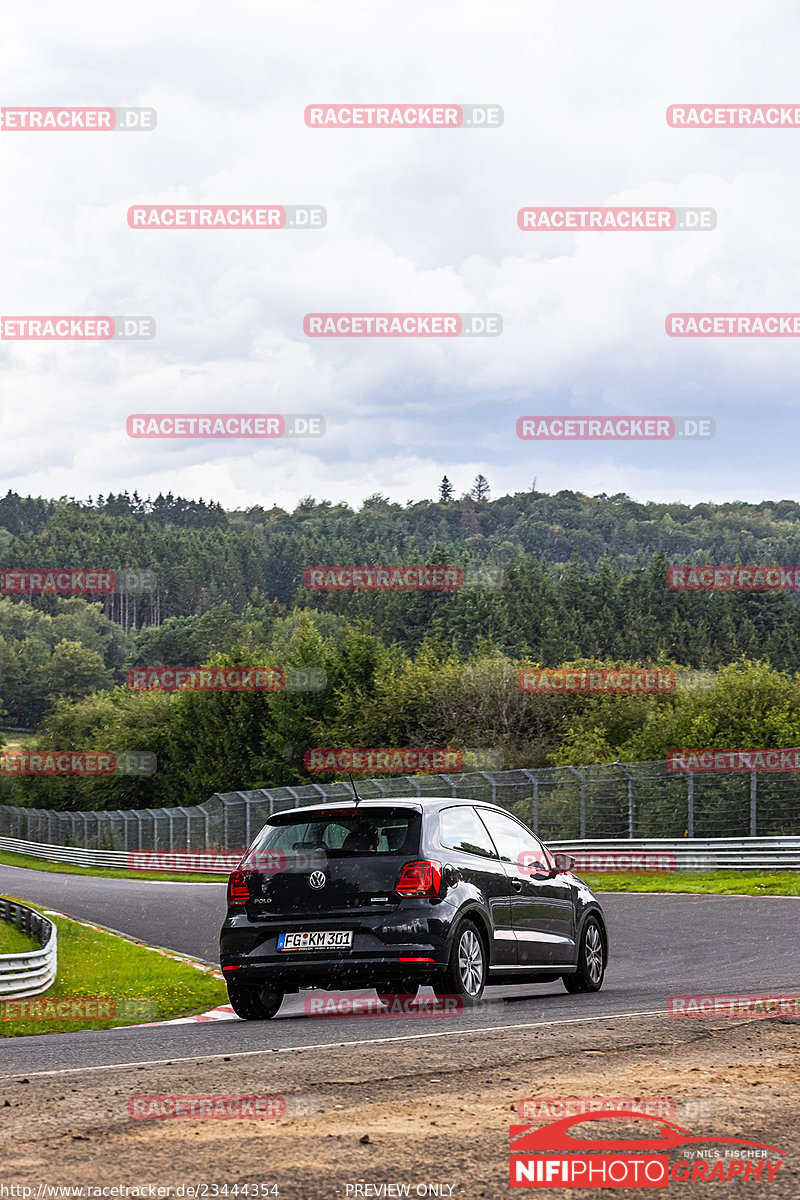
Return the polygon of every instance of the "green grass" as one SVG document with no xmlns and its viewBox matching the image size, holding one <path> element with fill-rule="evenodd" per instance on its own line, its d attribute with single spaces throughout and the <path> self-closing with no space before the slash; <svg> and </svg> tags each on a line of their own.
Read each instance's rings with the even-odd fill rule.
<svg viewBox="0 0 800 1200">
<path fill-rule="evenodd" d="M 776 872 L 772 873 L 752 871 L 721 870 L 713 872 L 630 873 L 621 874 L 589 873 L 577 872 L 593 890 L 600 892 L 659 892 L 758 895 L 800 896 L 800 872 Z"/>
<path fill-rule="evenodd" d="M 30 999 L 28 1003 L 54 1004 L 63 999 L 103 1000 L 114 1002 L 107 1019 L 79 1018 L 38 1020 L 20 1019 L 19 1009 L 8 1008 L 14 1001 L 0 1002 L 0 1038 L 36 1034 L 69 1032 L 84 1029 L 100 1029 L 175 1018 L 203 1012 L 228 1002 L 226 986 L 207 969 L 201 970 L 144 946 L 112 934 L 94 930 L 69 919 L 54 917 L 58 932 L 58 975 L 53 985 L 45 994 Z"/>
<path fill-rule="evenodd" d="M 32 856 L 0 850 L 0 865 L 23 867 L 52 873 L 141 880 L 167 880 L 183 882 L 227 882 L 228 874 L 214 874 L 177 872 L 134 871 L 112 868 L 101 868 L 51 862 Z"/>
<path fill-rule="evenodd" d="M 37 949 L 38 945 L 31 940 L 14 926 L 0 920 L 0 954 L 14 954 L 23 953 L 32 949 Z"/>
<path fill-rule="evenodd" d="M 4 752 L 13 753 L 17 753 L 29 747 L 37 735 L 33 734 L 18 733 L 10 731 L 4 732 L 0 736 L 6 739 L 2 748 Z"/>
</svg>

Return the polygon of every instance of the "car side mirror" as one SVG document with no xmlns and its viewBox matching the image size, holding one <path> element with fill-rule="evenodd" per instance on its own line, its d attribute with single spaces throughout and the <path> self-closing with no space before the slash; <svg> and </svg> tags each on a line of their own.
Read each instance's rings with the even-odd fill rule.
<svg viewBox="0 0 800 1200">
<path fill-rule="evenodd" d="M 553 855 L 554 865 L 554 874 L 563 873 L 572 871 L 575 862 L 574 858 L 570 855 L 562 853 L 556 853 Z"/>
</svg>

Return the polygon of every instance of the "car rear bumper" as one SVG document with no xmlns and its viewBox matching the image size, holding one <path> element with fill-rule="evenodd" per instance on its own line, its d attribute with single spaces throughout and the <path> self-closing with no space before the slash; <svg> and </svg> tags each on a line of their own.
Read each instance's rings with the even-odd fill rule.
<svg viewBox="0 0 800 1200">
<path fill-rule="evenodd" d="M 226 979 L 273 985 L 276 990 L 311 987 L 327 988 L 369 986 L 379 983 L 412 979 L 422 984 L 438 976 L 448 963 L 452 913 L 450 905 L 439 905 L 432 909 L 429 903 L 415 911 L 405 904 L 391 913 L 371 913 L 354 917 L 283 919 L 253 922 L 244 913 L 228 915 L 220 935 L 220 962 Z M 353 930 L 353 947 L 345 951 L 279 951 L 276 946 L 280 932 L 326 929 Z"/>
</svg>

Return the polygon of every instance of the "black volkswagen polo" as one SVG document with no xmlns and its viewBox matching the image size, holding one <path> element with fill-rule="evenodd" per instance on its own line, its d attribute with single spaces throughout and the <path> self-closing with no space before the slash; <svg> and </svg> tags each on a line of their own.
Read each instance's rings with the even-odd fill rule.
<svg viewBox="0 0 800 1200">
<path fill-rule="evenodd" d="M 570 993 L 598 991 L 602 984 L 608 955 L 607 929 L 600 904 L 590 889 L 570 871 L 571 859 L 550 853 L 524 824 L 499 806 L 464 799 L 422 798 L 336 802 L 284 811 L 271 817 L 228 882 L 228 912 L 220 937 L 220 960 L 233 1009 L 243 1019 L 267 1019 L 277 1012 L 284 994 L 306 988 L 339 989 L 373 987 L 387 1004 L 397 995 L 415 995 L 421 985 L 431 985 L 438 995 L 458 996 L 465 1005 L 476 1002 L 487 985 L 561 980 Z"/>
</svg>

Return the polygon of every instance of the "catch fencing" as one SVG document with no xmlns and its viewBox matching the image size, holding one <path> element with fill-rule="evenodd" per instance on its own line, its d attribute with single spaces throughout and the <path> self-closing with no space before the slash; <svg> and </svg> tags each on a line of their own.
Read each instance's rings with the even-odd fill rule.
<svg viewBox="0 0 800 1200">
<path fill-rule="evenodd" d="M 797 772 L 673 772 L 661 761 L 374 779 L 355 783 L 361 797 L 455 796 L 498 803 L 521 818 L 546 842 L 652 839 L 744 839 L 800 836 L 800 783 Z M 217 793 L 200 805 L 132 810 L 68 812 L 0 805 L 0 838 L 97 851 L 193 851 L 246 848 L 272 813 L 304 804 L 339 801 L 353 797 L 349 784 L 335 783 Z"/>
<path fill-rule="evenodd" d="M 55 924 L 38 912 L 16 902 L 0 897 L 0 920 L 12 925 L 31 940 L 39 943 L 40 949 L 0 955 L 0 996 L 4 999 L 41 994 L 49 989 L 55 980 L 57 972 L 57 932 Z"/>
</svg>

